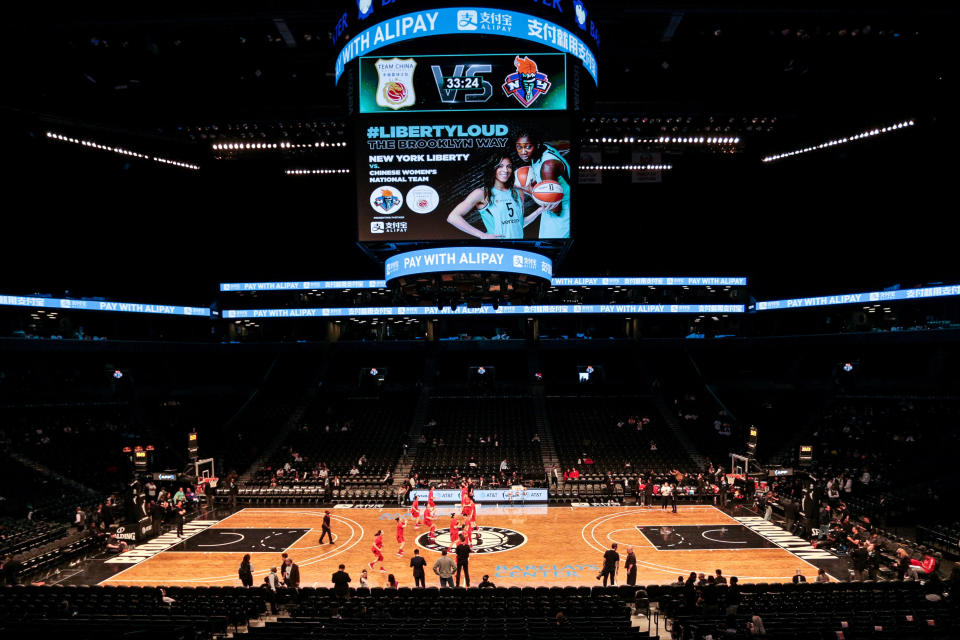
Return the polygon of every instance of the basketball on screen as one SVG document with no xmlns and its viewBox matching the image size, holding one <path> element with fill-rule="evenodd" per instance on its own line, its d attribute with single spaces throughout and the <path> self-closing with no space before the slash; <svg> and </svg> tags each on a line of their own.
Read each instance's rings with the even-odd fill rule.
<svg viewBox="0 0 960 640">
<path fill-rule="evenodd" d="M 536 185 L 532 192 L 532 196 L 536 202 L 542 205 L 550 205 L 559 202 L 563 199 L 564 195 L 563 187 L 556 181 L 550 180 L 543 180 Z"/>
<path fill-rule="evenodd" d="M 529 174 L 530 166 L 523 166 L 516 170 L 515 175 L 515 186 L 525 190 L 529 188 Z"/>
</svg>

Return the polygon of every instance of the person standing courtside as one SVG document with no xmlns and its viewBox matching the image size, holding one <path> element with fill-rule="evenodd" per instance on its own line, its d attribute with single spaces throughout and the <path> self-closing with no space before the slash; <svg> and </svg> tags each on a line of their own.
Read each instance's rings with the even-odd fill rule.
<svg viewBox="0 0 960 640">
<path fill-rule="evenodd" d="M 605 552 L 603 558 L 603 567 L 600 573 L 597 577 L 597 580 L 603 579 L 603 586 L 607 586 L 607 581 L 609 576 L 611 586 L 616 584 L 616 577 L 619 567 L 620 557 L 617 551 L 617 543 L 613 543 L 610 549 Z"/>
<path fill-rule="evenodd" d="M 300 580 L 299 566 L 295 564 L 291 558 L 287 558 L 284 573 L 284 582 L 286 587 L 294 589 L 299 588 Z"/>
<path fill-rule="evenodd" d="M 253 587 L 253 568 L 251 562 L 251 558 L 250 554 L 244 554 L 241 564 L 238 571 L 238 575 L 243 587 Z"/>
<path fill-rule="evenodd" d="M 331 526 L 331 518 L 330 511 L 326 509 L 322 522 L 322 533 L 319 539 L 319 544 L 323 544 L 324 538 L 325 536 L 329 536 L 329 544 L 334 544 L 334 540 L 332 535 Z"/>
<path fill-rule="evenodd" d="M 413 569 L 413 575 L 416 587 L 425 588 L 425 572 L 426 560 L 422 557 L 420 555 L 419 549 L 414 549 L 414 557 L 411 558 L 410 565 Z"/>
<path fill-rule="evenodd" d="M 349 588 L 348 586 L 351 581 L 349 574 L 345 572 L 345 564 L 340 564 L 337 572 L 333 573 L 331 579 L 334 585 L 334 594 L 338 599 L 343 600 L 349 598 Z"/>
<path fill-rule="evenodd" d="M 175 508 L 177 531 L 178 538 L 182 538 L 184 529 L 186 510 L 182 501 L 177 503 Z"/>
<path fill-rule="evenodd" d="M 440 587 L 453 587 L 453 576 L 456 571 L 455 565 L 452 559 L 448 557 L 448 553 L 447 549 L 441 549 L 441 557 L 437 559 L 433 567 L 434 573 L 438 575 L 440 579 Z"/>
<path fill-rule="evenodd" d="M 635 586 L 637 577 L 637 560 L 632 546 L 627 546 L 626 551 L 627 553 L 624 565 L 626 576 L 626 584 L 630 586 Z"/>
<path fill-rule="evenodd" d="M 469 558 L 471 551 L 470 543 L 466 538 L 464 534 L 460 534 L 456 549 L 456 586 L 460 586 L 461 569 L 465 578 L 465 586 L 470 587 L 469 566 Z"/>
</svg>

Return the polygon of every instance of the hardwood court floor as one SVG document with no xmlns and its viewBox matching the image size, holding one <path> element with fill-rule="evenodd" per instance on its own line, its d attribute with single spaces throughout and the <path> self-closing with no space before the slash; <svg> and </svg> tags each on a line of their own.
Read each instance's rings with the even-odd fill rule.
<svg viewBox="0 0 960 640">
<path fill-rule="evenodd" d="M 727 576 L 737 575 L 742 582 L 786 582 L 799 567 L 809 579 L 816 575 L 816 567 L 785 550 L 770 544 L 712 506 L 679 506 L 679 513 L 633 507 L 565 508 L 502 508 L 482 506 L 478 520 L 485 529 L 483 546 L 506 550 L 472 554 L 470 561 L 471 584 L 477 584 L 486 573 L 497 586 L 596 585 L 603 552 L 615 541 L 624 559 L 627 545 L 633 545 L 638 562 L 637 584 L 666 584 L 692 571 L 710 573 L 719 568 Z M 405 556 L 398 558 L 394 518 L 401 513 L 400 508 L 370 509 L 331 509 L 336 545 L 318 544 L 323 508 L 243 508 L 177 548 L 161 552 L 105 580 L 102 584 L 210 586 L 239 584 L 237 569 L 244 553 L 251 552 L 255 584 L 259 585 L 271 566 L 280 566 L 280 551 L 285 549 L 300 567 L 301 586 L 330 586 L 330 576 L 342 562 L 358 587 L 360 571 L 374 558 L 370 550 L 376 529 L 384 531 L 384 573 L 369 571 L 371 587 L 385 585 L 387 573 L 394 573 L 402 586 L 414 586 L 408 561 L 426 529 L 407 526 Z M 420 546 L 420 551 L 427 561 L 427 585 L 438 585 L 439 581 L 430 569 L 440 552 Z M 440 527 L 447 527 L 452 507 L 439 507 Z M 626 583 L 622 571 L 617 584 Z M 276 549 L 258 553 L 257 548 Z"/>
</svg>

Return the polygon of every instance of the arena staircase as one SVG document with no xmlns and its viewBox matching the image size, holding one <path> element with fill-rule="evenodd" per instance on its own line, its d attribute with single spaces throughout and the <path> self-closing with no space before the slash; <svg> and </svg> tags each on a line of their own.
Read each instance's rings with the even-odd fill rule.
<svg viewBox="0 0 960 640">
<path fill-rule="evenodd" d="M 658 410 L 665 425 L 667 425 L 681 445 L 697 469 L 703 469 L 706 463 L 706 458 L 702 455 L 681 425 L 676 416 L 671 410 L 664 398 L 662 392 L 658 392 L 653 395 L 654 404 Z"/>
<path fill-rule="evenodd" d="M 252 481 L 256 473 L 274 454 L 286 441 L 289 434 L 300 422 L 309 407 L 317 398 L 321 383 L 326 376 L 329 358 L 320 358 L 320 364 L 304 390 L 302 395 L 286 421 L 281 425 L 272 441 L 268 444 L 260 455 L 239 479 L 241 485 Z"/>
<path fill-rule="evenodd" d="M 395 488 L 401 486 L 408 477 L 414 459 L 416 455 L 419 440 L 429 407 L 429 394 L 425 386 L 421 390 L 408 432 L 407 437 L 408 448 L 405 455 L 399 458 L 393 472 L 393 484 Z"/>
<path fill-rule="evenodd" d="M 549 474 L 554 464 L 560 464 L 556 449 L 553 435 L 548 418 L 543 386 L 533 386 L 531 390 L 535 414 L 535 426 L 540 438 L 540 450 L 544 468 L 544 475 L 549 481 Z"/>
<path fill-rule="evenodd" d="M 102 496 L 102 493 L 81 483 L 66 477 L 39 463 L 16 452 L 9 451 L 8 455 L 22 464 L 27 467 L 33 469 L 39 473 L 49 477 L 64 485 L 75 489 L 83 493 L 99 498 Z"/>
</svg>

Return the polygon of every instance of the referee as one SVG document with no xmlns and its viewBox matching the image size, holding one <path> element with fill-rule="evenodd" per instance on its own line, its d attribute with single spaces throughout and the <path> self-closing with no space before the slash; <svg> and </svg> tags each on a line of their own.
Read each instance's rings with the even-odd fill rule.
<svg viewBox="0 0 960 640">
<path fill-rule="evenodd" d="M 319 539 L 319 544 L 323 544 L 324 538 L 325 536 L 329 536 L 329 544 L 334 544 L 331 528 L 331 518 L 330 511 L 326 509 L 322 522 L 322 533 Z"/>
</svg>

